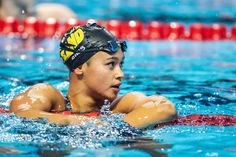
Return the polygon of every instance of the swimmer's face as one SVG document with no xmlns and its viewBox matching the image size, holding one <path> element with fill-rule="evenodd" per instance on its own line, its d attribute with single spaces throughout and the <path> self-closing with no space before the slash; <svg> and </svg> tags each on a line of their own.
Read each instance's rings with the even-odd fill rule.
<svg viewBox="0 0 236 157">
<path fill-rule="evenodd" d="M 83 65 L 83 80 L 87 87 L 88 87 L 88 91 L 90 95 L 96 99 L 101 100 L 107 99 L 111 101 L 115 99 L 120 89 L 120 86 L 122 82 L 122 78 L 124 77 L 124 74 L 122 70 L 122 67 L 124 56 L 123 52 L 119 49 L 119 51 L 114 54 L 111 55 L 105 52 L 101 51 L 98 52 L 92 57 L 88 60 L 88 63 Z"/>
</svg>

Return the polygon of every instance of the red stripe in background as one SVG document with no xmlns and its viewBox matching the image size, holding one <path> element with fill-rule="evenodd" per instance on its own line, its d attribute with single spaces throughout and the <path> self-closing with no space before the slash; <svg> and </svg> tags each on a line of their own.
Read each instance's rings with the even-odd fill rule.
<svg viewBox="0 0 236 157">
<path fill-rule="evenodd" d="M 192 115 L 181 116 L 177 116 L 179 117 L 175 120 L 170 122 L 157 125 L 156 126 L 157 128 L 165 126 L 178 125 L 182 125 L 199 126 L 203 125 L 222 126 L 236 126 L 236 117 L 231 115 L 217 114 L 213 115 L 197 114 L 190 114 Z M 75 115 L 82 116 L 100 116 L 100 113 L 98 112 L 89 112 L 91 113 L 81 114 L 77 114 Z M 7 110 L 0 108 L 0 113 L 9 113 L 9 110 Z M 59 114 L 72 114 L 71 112 L 65 111 L 61 113 Z"/>
<path fill-rule="evenodd" d="M 188 27 L 182 23 L 175 22 L 165 23 L 158 21 L 151 21 L 146 23 L 139 21 L 132 20 L 128 21 L 110 20 L 97 20 L 91 19 L 85 20 L 73 19 L 69 19 L 64 22 L 59 21 L 53 18 L 49 18 L 45 20 L 41 20 L 34 17 L 29 17 L 21 20 L 13 17 L 7 17 L 0 20 L 0 35 L 6 35 L 13 34 L 19 36 L 23 38 L 46 37 L 59 37 L 66 32 L 66 30 L 74 26 L 83 25 L 87 23 L 95 22 L 105 27 L 109 30 L 120 39 L 129 40 L 176 40 L 180 39 L 189 40 L 198 40 L 202 41 L 209 40 L 236 40 L 236 24 L 227 27 L 226 25 L 216 23 L 212 24 L 194 23 L 190 24 Z"/>
</svg>

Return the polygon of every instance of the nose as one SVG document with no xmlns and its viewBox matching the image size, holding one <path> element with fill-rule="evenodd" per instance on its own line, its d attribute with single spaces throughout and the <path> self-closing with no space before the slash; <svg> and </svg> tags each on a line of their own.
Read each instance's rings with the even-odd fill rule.
<svg viewBox="0 0 236 157">
<path fill-rule="evenodd" d="M 115 75 L 116 78 L 120 79 L 124 78 L 124 74 L 123 71 L 120 66 L 117 66 L 116 70 L 114 71 L 116 72 Z"/>
</svg>

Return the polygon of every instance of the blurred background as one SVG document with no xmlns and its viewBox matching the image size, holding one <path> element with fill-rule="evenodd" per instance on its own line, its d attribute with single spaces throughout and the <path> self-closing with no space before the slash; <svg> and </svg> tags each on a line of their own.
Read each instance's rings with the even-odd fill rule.
<svg viewBox="0 0 236 157">
<path fill-rule="evenodd" d="M 207 23 L 218 22 L 216 23 L 222 22 L 230 24 L 234 23 L 236 20 L 236 0 L 164 0 L 166 1 L 158 0 L 109 0 L 105 1 L 97 0 L 80 0 L 76 1 L 60 0 L 0 0 L 1 10 L 1 17 L 8 16 L 12 16 L 21 18 L 27 16 L 34 15 L 39 17 L 44 18 L 48 16 L 53 16 L 61 20 L 64 20 L 69 17 L 76 17 L 81 20 L 84 20 L 92 18 L 95 19 L 115 19 L 124 21 L 131 20 L 137 20 L 145 22 L 149 22 L 155 20 L 164 22 L 168 22 L 172 21 L 189 23 L 192 22 L 198 22 Z"/>
</svg>

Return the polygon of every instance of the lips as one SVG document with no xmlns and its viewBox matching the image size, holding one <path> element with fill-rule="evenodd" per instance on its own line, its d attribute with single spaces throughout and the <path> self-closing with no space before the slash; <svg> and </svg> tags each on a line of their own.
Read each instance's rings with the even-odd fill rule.
<svg viewBox="0 0 236 157">
<path fill-rule="evenodd" d="M 111 86 L 113 90 L 114 91 L 118 93 L 120 91 L 120 87 L 121 83 L 114 85 Z"/>
<path fill-rule="evenodd" d="M 112 88 L 119 88 L 119 85 L 113 85 Z"/>
<path fill-rule="evenodd" d="M 119 88 L 121 84 L 122 83 L 120 83 L 112 85 L 112 87 L 117 88 Z"/>
</svg>

